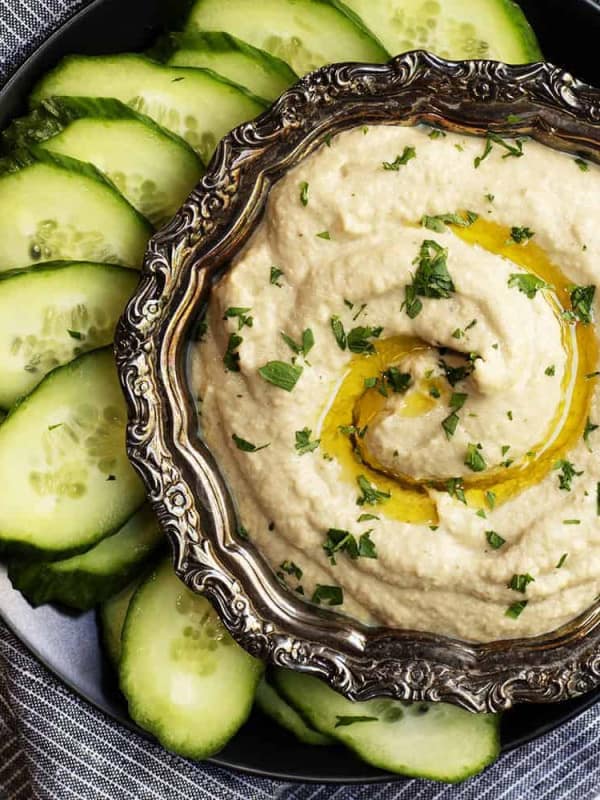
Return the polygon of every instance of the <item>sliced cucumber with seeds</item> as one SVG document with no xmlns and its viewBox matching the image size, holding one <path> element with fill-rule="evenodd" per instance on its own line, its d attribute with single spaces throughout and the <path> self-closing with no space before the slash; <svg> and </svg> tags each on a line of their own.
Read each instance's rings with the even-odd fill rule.
<svg viewBox="0 0 600 800">
<path fill-rule="evenodd" d="M 80 610 L 89 610 L 126 586 L 156 552 L 162 540 L 162 536 L 156 517 L 146 505 L 130 518 L 120 530 L 84 553 L 67 559 L 51 562 L 16 561 L 9 563 L 8 574 L 14 588 L 22 592 L 32 605 L 36 606 L 53 601 Z"/>
<path fill-rule="evenodd" d="M 203 168 L 200 158 L 184 140 L 161 128 L 151 119 L 136 112 L 117 100 L 106 99 L 66 97 L 46 100 L 26 117 L 15 120 L 3 136 L 4 144 L 9 147 L 36 144 L 51 152 L 68 156 L 93 164 L 113 182 L 126 199 L 156 226 L 171 218 L 202 176 Z"/>
<path fill-rule="evenodd" d="M 18 273 L 6 273 L 0 277 L 0 407 L 8 409 L 21 397 L 27 394 L 52 370 L 71 361 L 83 353 L 110 344 L 113 340 L 115 328 L 125 306 L 135 289 L 139 277 L 134 271 L 104 264 L 60 262 L 41 265 Z"/>
<path fill-rule="evenodd" d="M 36 148 L 35 155 L 24 151 L 13 157 L 0 160 L 0 272 L 21 268 L 38 263 L 62 259 L 115 263 L 139 269 L 152 227 L 93 166 Z"/>
<path fill-rule="evenodd" d="M 225 31 L 287 62 L 297 75 L 303 75 L 325 64 L 343 61 L 364 61 L 383 62 L 388 59 L 388 54 L 366 29 L 359 25 L 332 0 L 252 0 L 198 0 L 192 7 L 186 28 L 187 33 L 198 31 Z"/>
<path fill-rule="evenodd" d="M 111 663 L 118 668 L 121 656 L 121 643 L 122 633 L 130 603 L 141 582 L 145 579 L 145 575 L 140 575 L 119 592 L 108 599 L 100 606 L 99 613 L 102 632 L 102 640 Z"/>
<path fill-rule="evenodd" d="M 189 758 L 204 759 L 221 749 L 238 730 L 250 713 L 257 684 L 263 669 L 262 663 L 249 655 L 234 642 L 207 599 L 191 592 L 175 575 L 170 560 L 165 560 L 134 595 L 128 612 L 122 639 L 122 653 L 120 665 L 120 685 L 128 701 L 130 715 L 140 726 L 154 734 L 165 748 Z"/>
<path fill-rule="evenodd" d="M 172 34 L 164 45 L 164 56 L 170 66 L 208 68 L 247 88 L 256 95 L 272 101 L 299 79 L 285 62 L 226 33 L 218 32 L 206 32 L 186 35 Z"/>
<path fill-rule="evenodd" d="M 440 56 L 451 59 L 494 59 L 512 63 L 525 63 L 541 59 L 542 55 L 534 33 L 525 16 L 517 4 L 511 0 L 376 0 L 342 0 L 348 7 L 356 13 L 392 55 L 415 49 L 426 49 Z"/>
<path fill-rule="evenodd" d="M 0 428 L 0 551 L 17 556 L 29 556 L 44 560 L 54 560 L 83 552 L 118 530 L 144 501 L 144 491 L 141 482 L 129 463 L 125 447 L 126 407 L 117 376 L 112 350 L 105 348 L 82 356 L 70 364 L 53 371 L 9 416 Z"/>
<path fill-rule="evenodd" d="M 112 97 L 120 100 L 136 110 L 150 117 L 160 125 L 185 139 L 203 159 L 207 163 L 220 139 L 230 130 L 239 124 L 254 117 L 264 110 L 265 104 L 245 90 L 208 70 L 168 67 L 140 55 L 127 54 L 111 56 L 68 56 L 39 82 L 30 99 L 32 106 L 52 96 Z"/>
<path fill-rule="evenodd" d="M 479 772 L 499 756 L 499 715 L 473 714 L 456 706 L 444 703 L 409 703 L 382 698 L 361 702 L 350 702 L 316 677 L 277 668 L 274 673 L 275 686 L 309 723 L 324 734 L 339 740 L 369 764 L 399 774 L 448 782 L 459 782 Z"/>
<path fill-rule="evenodd" d="M 263 677 L 257 688 L 255 701 L 258 708 L 282 727 L 292 733 L 297 739 L 306 744 L 322 746 L 335 744 L 335 740 L 318 732 L 309 726 L 293 707 L 289 705 L 274 687 Z"/>
</svg>

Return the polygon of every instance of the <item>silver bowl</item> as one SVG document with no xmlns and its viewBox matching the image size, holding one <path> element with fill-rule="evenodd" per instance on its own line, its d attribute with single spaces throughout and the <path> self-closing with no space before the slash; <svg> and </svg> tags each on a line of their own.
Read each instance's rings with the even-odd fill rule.
<svg viewBox="0 0 600 800">
<path fill-rule="evenodd" d="M 209 596 L 234 638 L 250 653 L 277 665 L 316 674 L 352 700 L 384 695 L 414 701 L 449 701 L 474 711 L 499 711 L 517 702 L 552 702 L 574 697 L 600 685 L 600 602 L 560 629 L 538 637 L 475 644 L 425 632 L 366 626 L 350 618 L 308 604 L 282 586 L 259 552 L 239 535 L 234 505 L 214 458 L 199 437 L 197 412 L 188 383 L 186 355 L 215 277 L 223 273 L 259 222 L 271 187 L 284 173 L 321 145 L 326 136 L 362 124 L 431 124 L 467 134 L 525 135 L 600 163 L 600 93 L 547 62 L 517 67 L 486 61 L 449 62 L 418 50 L 396 58 L 386 65 L 342 64 L 322 68 L 299 82 L 257 119 L 240 126 L 222 140 L 201 183 L 169 225 L 151 240 L 139 287 L 120 323 L 116 345 L 118 365 L 129 408 L 128 446 L 130 458 L 144 480 L 150 500 L 171 543 L 176 573 L 193 590 Z"/>
</svg>

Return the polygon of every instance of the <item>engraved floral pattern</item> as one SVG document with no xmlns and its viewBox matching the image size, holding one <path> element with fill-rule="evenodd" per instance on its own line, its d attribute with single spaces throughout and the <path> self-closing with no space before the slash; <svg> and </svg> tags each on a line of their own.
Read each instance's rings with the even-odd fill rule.
<svg viewBox="0 0 600 800">
<path fill-rule="evenodd" d="M 196 435 L 196 411 L 187 388 L 183 364 L 188 333 L 209 290 L 211 277 L 247 239 L 273 181 L 330 134 L 358 124 L 430 122 L 465 132 L 481 133 L 487 130 L 533 136 L 546 143 L 600 160 L 600 93 L 548 63 L 514 67 L 494 62 L 448 62 L 421 51 L 399 56 L 387 65 L 340 65 L 320 69 L 289 90 L 266 113 L 234 130 L 221 142 L 203 180 L 174 219 L 150 241 L 140 285 L 119 326 L 116 349 L 120 375 L 130 409 L 128 443 L 130 458 L 143 478 L 150 499 L 173 548 L 175 569 L 189 587 L 210 597 L 231 634 L 254 655 L 285 667 L 302 669 L 328 680 L 332 686 L 354 700 L 385 694 L 408 700 L 447 700 L 474 711 L 498 711 L 522 701 L 551 702 L 573 696 L 600 686 L 600 603 L 562 631 L 535 639 L 477 645 L 410 631 L 370 630 L 347 618 L 308 606 L 282 589 L 253 546 L 237 537 L 233 505 L 213 460 Z M 517 115 L 520 122 L 508 124 L 507 116 Z"/>
</svg>

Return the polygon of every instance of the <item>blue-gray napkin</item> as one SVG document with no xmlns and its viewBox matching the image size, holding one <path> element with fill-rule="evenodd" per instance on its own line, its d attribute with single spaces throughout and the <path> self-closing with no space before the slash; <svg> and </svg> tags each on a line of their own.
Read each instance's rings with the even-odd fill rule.
<svg viewBox="0 0 600 800">
<path fill-rule="evenodd" d="M 0 621 L 0 800 L 223 800 L 438 800 L 595 800 L 600 797 L 600 704 L 552 733 L 504 757 L 482 775 L 454 788 L 420 780 L 336 787 L 304 784 L 287 784 L 228 772 L 210 765 L 193 763 L 168 753 L 117 724 L 74 695 L 38 663 Z M 0 83 L 4 82 L 26 57 L 49 33 L 84 4 L 86 0 L 0 0 Z"/>
</svg>

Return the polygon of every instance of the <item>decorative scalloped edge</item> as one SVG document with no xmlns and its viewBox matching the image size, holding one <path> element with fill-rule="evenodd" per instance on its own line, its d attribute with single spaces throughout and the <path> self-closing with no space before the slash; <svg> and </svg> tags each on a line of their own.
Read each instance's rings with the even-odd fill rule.
<svg viewBox="0 0 600 800">
<path fill-rule="evenodd" d="M 546 63 L 514 67 L 487 61 L 448 62 L 419 50 L 397 57 L 387 65 L 348 64 L 325 67 L 301 80 L 260 117 L 239 127 L 222 140 L 203 180 L 170 224 L 150 241 L 139 288 L 119 324 L 116 347 L 117 361 L 130 412 L 128 443 L 130 458 L 144 480 L 150 500 L 173 547 L 176 571 L 189 587 L 210 597 L 234 638 L 252 654 L 280 666 L 306 671 L 323 678 L 352 700 L 387 695 L 409 700 L 445 700 L 476 712 L 505 710 L 515 702 L 552 702 L 579 695 L 600 685 L 600 603 L 560 631 L 540 637 L 475 645 L 421 632 L 366 628 L 352 620 L 309 605 L 282 589 L 252 545 L 238 539 L 233 505 L 212 458 L 196 435 L 196 412 L 186 384 L 185 363 L 186 342 L 200 303 L 206 298 L 213 271 L 243 245 L 265 201 L 270 184 L 290 166 L 319 145 L 327 134 L 360 124 L 429 122 L 471 134 L 491 129 L 509 135 L 528 134 L 547 144 L 582 154 L 600 162 L 600 92 L 574 79 L 570 74 Z M 519 122 L 507 125 L 507 115 L 519 115 Z"/>
</svg>

